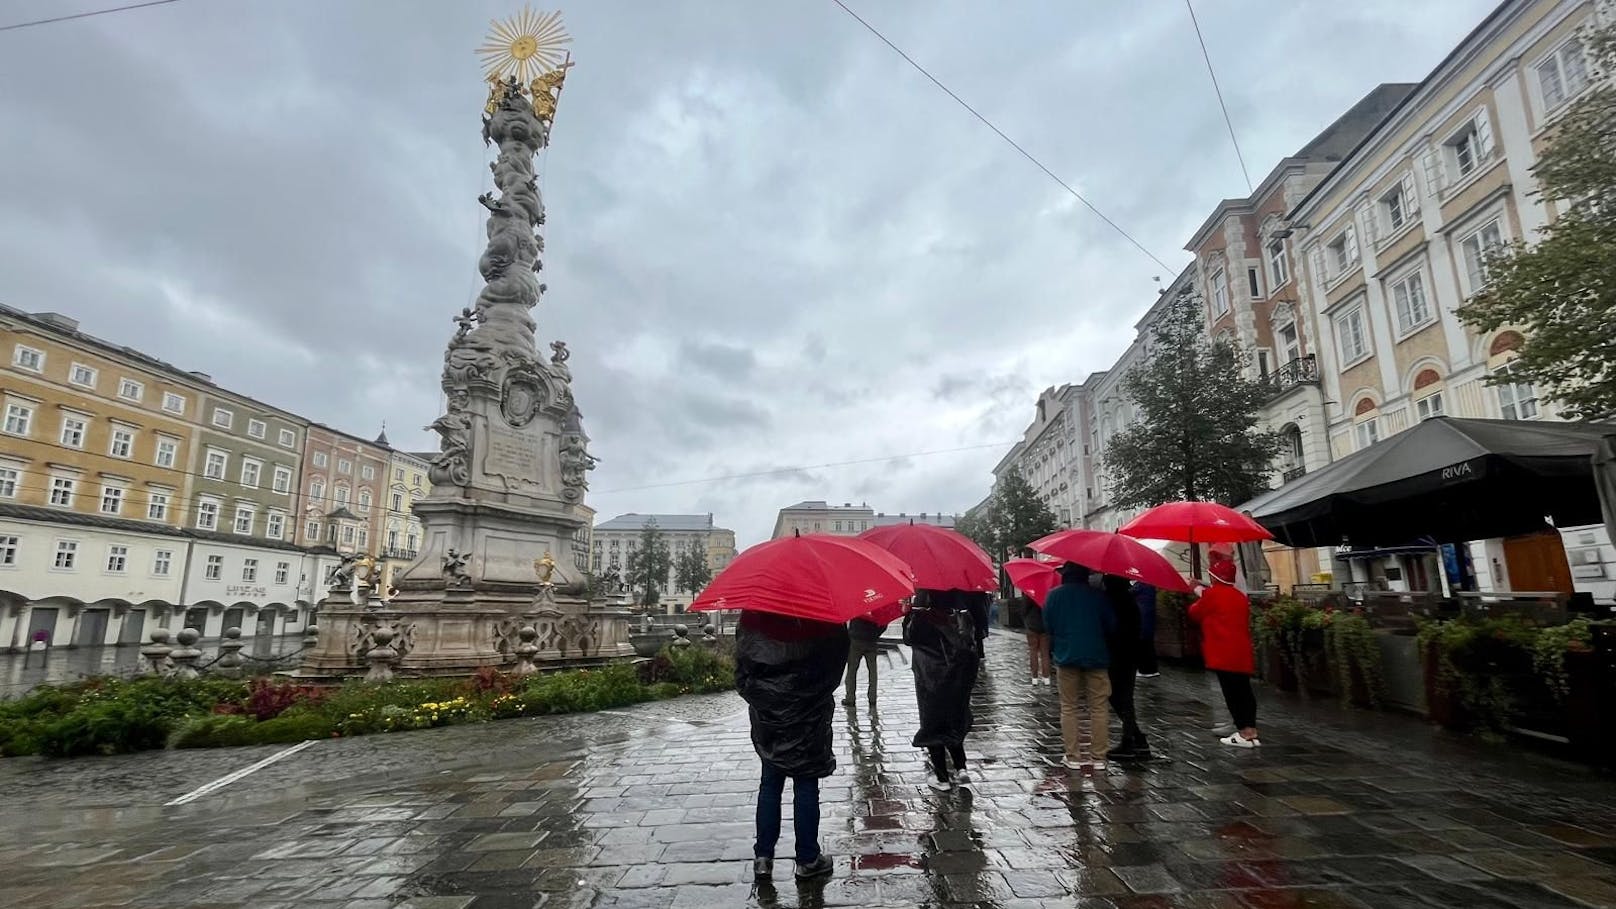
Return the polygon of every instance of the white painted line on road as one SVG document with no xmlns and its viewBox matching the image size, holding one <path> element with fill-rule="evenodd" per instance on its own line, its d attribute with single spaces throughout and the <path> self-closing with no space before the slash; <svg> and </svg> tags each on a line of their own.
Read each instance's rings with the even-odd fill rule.
<svg viewBox="0 0 1616 909">
<path fill-rule="evenodd" d="M 235 771 L 200 787 L 186 794 L 165 803 L 164 807 L 186 804 L 220 789 L 276 762 L 314 745 L 316 740 L 308 740 L 271 755 L 253 764 Z"/>
</svg>

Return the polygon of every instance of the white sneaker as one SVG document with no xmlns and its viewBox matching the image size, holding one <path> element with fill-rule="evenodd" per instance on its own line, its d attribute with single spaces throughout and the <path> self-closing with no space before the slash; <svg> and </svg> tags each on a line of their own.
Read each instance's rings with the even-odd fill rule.
<svg viewBox="0 0 1616 909">
<path fill-rule="evenodd" d="M 1136 677 L 1139 679 L 1152 679 L 1160 677 L 1160 673 L 1158 672 L 1147 673 L 1143 672 L 1136 672 Z"/>
<path fill-rule="evenodd" d="M 933 790 L 939 792 L 947 792 L 952 790 L 953 786 L 953 782 L 933 779 L 928 781 L 928 786 Z"/>
<path fill-rule="evenodd" d="M 1102 773 L 1106 771 L 1107 763 L 1105 760 L 1096 760 L 1089 763 L 1089 768 L 1096 772 Z"/>
<path fill-rule="evenodd" d="M 1236 732 L 1226 737 L 1219 740 L 1222 744 L 1240 748 L 1251 749 L 1260 746 L 1260 742 L 1257 738 L 1248 739 Z"/>
<path fill-rule="evenodd" d="M 1042 684 L 1046 687 L 1052 687 L 1053 682 L 1051 678 L 1047 676 L 1042 678 Z"/>
<path fill-rule="evenodd" d="M 1062 765 L 1067 769 L 1077 771 L 1083 770 L 1091 766 L 1091 762 L 1077 761 L 1068 758 L 1062 760 Z"/>
</svg>

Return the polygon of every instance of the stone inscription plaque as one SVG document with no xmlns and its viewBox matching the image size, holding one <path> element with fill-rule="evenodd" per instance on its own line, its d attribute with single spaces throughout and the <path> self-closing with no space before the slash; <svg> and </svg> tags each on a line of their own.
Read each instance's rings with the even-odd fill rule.
<svg viewBox="0 0 1616 909">
<path fill-rule="evenodd" d="M 503 426 L 489 425 L 487 429 L 487 447 L 484 462 L 484 471 L 489 474 L 496 474 L 514 478 L 537 480 L 542 474 L 540 463 L 540 442 L 537 433 L 514 430 Z"/>
</svg>

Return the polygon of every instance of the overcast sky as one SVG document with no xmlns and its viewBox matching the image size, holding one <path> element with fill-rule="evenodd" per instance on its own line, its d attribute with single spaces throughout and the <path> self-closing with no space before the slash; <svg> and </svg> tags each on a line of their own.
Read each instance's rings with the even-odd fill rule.
<svg viewBox="0 0 1616 909">
<path fill-rule="evenodd" d="M 864 502 L 881 511 L 963 511 L 986 494 L 992 466 L 1029 421 L 1036 392 L 1108 366 L 1166 275 L 828 0 L 590 0 L 563 7 L 576 60 L 541 169 L 548 212 L 545 298 L 536 314 L 541 339 L 569 342 L 577 396 L 600 463 L 588 498 L 604 518 L 624 511 L 713 512 L 747 544 L 767 536 L 778 508 L 803 499 Z M 511 0 L 188 0 L 164 6 L 0 33 L 0 303 L 79 317 L 85 330 L 213 376 L 219 383 L 351 432 L 425 449 L 450 317 L 475 297 L 490 154 L 478 135 L 485 90 L 474 49 Z M 848 4 L 1176 269 L 1189 260 L 1182 246 L 1216 201 L 1246 192 L 1185 9 L 1177 0 L 1004 2 L 850 0 Z M 1254 180 L 1382 81 L 1417 81 L 1494 6 L 1491 0 L 1198 0 L 1197 9 Z M 118 4 L 109 0 L 4 0 L 0 25 Z M 843 467 L 813 465 L 967 447 L 992 447 Z M 810 469 L 758 478 L 664 485 L 796 466 Z"/>
</svg>

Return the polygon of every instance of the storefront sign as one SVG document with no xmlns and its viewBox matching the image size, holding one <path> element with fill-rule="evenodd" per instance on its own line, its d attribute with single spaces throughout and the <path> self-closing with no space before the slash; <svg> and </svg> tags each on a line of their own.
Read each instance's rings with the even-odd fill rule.
<svg viewBox="0 0 1616 909">
<path fill-rule="evenodd" d="M 261 586 L 231 585 L 226 588 L 225 596 L 233 598 L 252 599 L 262 599 L 266 597 L 266 588 Z"/>
</svg>

